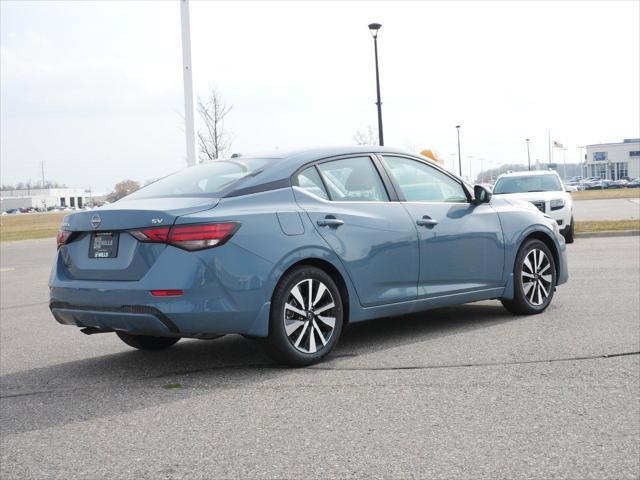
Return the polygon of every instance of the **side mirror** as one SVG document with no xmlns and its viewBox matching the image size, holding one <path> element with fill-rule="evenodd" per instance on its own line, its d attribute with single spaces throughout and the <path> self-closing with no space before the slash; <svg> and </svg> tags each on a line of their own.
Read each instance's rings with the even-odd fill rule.
<svg viewBox="0 0 640 480">
<path fill-rule="evenodd" d="M 491 199 L 492 193 L 485 187 L 481 185 L 474 185 L 474 203 L 477 205 L 484 203 L 489 203 Z"/>
</svg>

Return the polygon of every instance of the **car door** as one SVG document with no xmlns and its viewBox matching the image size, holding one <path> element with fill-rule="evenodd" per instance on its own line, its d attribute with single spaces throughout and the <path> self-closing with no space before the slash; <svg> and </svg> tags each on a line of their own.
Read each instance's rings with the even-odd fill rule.
<svg viewBox="0 0 640 480">
<path fill-rule="evenodd" d="M 498 216 L 490 204 L 476 205 L 470 201 L 469 195 L 460 181 L 443 170 L 418 159 L 400 156 L 382 155 L 382 159 L 403 205 L 409 213 L 417 228 L 420 242 L 420 267 L 418 291 L 418 297 L 436 297 L 503 286 L 504 246 L 502 230 Z"/>
<path fill-rule="evenodd" d="M 342 262 L 352 281 L 362 305 L 370 306 L 416 299 L 419 268 L 419 249 L 417 232 L 412 220 L 399 202 L 390 202 L 390 195 L 380 175 L 378 160 L 368 155 L 360 155 L 319 162 L 304 169 L 293 178 L 296 201 L 308 214 L 317 231 L 338 256 Z"/>
</svg>

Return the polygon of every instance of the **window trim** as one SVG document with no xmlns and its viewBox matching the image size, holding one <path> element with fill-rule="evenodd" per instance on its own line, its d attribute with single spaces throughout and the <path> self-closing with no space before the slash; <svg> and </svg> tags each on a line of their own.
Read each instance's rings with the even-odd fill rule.
<svg viewBox="0 0 640 480">
<path fill-rule="evenodd" d="M 322 199 L 321 200 L 330 202 L 350 204 L 361 203 L 384 203 L 397 202 L 399 199 L 394 186 L 388 177 L 388 172 L 374 153 L 364 152 L 365 153 L 346 154 L 323 158 L 308 162 L 296 169 L 290 177 L 291 186 L 295 186 L 301 188 L 298 181 L 298 175 L 303 171 L 312 166 L 315 168 L 320 177 L 326 192 L 329 198 L 328 200 Z M 339 200 L 333 199 L 331 192 L 327 187 L 325 180 L 318 166 L 321 164 L 341 160 L 351 159 L 352 158 L 368 158 L 372 164 L 374 170 L 378 175 L 388 197 L 386 200 L 356 201 Z"/>
<path fill-rule="evenodd" d="M 449 204 L 460 205 L 465 203 L 463 202 L 447 202 L 425 201 L 415 201 L 407 200 L 402 191 L 396 179 L 393 175 L 390 167 L 387 163 L 384 158 L 386 156 L 402 158 L 416 161 L 423 164 L 428 167 L 432 168 L 450 178 L 461 187 L 466 197 L 466 203 L 473 204 L 473 199 L 465 183 L 450 172 L 440 166 L 426 160 L 416 157 L 404 154 L 388 153 L 381 152 L 376 154 L 379 158 L 379 160 L 388 176 L 393 187 L 397 193 L 398 201 L 409 203 L 434 204 Z"/>
</svg>

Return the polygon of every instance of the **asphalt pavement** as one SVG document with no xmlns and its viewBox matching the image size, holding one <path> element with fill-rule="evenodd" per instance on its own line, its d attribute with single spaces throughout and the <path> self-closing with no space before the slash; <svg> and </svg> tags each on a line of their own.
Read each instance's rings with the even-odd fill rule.
<svg viewBox="0 0 640 480">
<path fill-rule="evenodd" d="M 640 237 L 579 239 L 569 247 L 570 282 L 560 288 L 546 313 L 531 317 L 512 316 L 496 300 L 354 325 L 347 330 L 334 354 L 324 364 L 304 369 L 289 369 L 273 364 L 257 342 L 231 335 L 214 341 L 184 340 L 164 352 L 135 352 L 111 334 L 84 336 L 78 329 L 57 324 L 47 309 L 47 279 L 55 250 L 53 239 L 7 243 L 0 246 L 0 478 L 107 478 L 450 478 L 620 479 L 640 477 Z"/>
<path fill-rule="evenodd" d="M 574 201 L 574 216 L 575 220 L 580 221 L 615 220 L 621 220 L 640 219 L 640 198 L 621 198 L 619 199 L 608 199 L 578 200 Z"/>
</svg>

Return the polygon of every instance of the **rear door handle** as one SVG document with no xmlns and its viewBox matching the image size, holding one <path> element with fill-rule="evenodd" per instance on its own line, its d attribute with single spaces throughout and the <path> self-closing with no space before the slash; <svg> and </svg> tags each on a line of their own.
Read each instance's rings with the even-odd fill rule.
<svg viewBox="0 0 640 480">
<path fill-rule="evenodd" d="M 317 220 L 317 222 L 316 222 L 318 226 L 326 226 L 336 228 L 344 224 L 344 221 L 336 218 L 334 217 L 325 217 L 327 218 Z"/>
<path fill-rule="evenodd" d="M 440 222 L 426 215 L 421 219 L 417 220 L 416 223 L 418 226 L 431 227 L 436 225 Z"/>
</svg>

